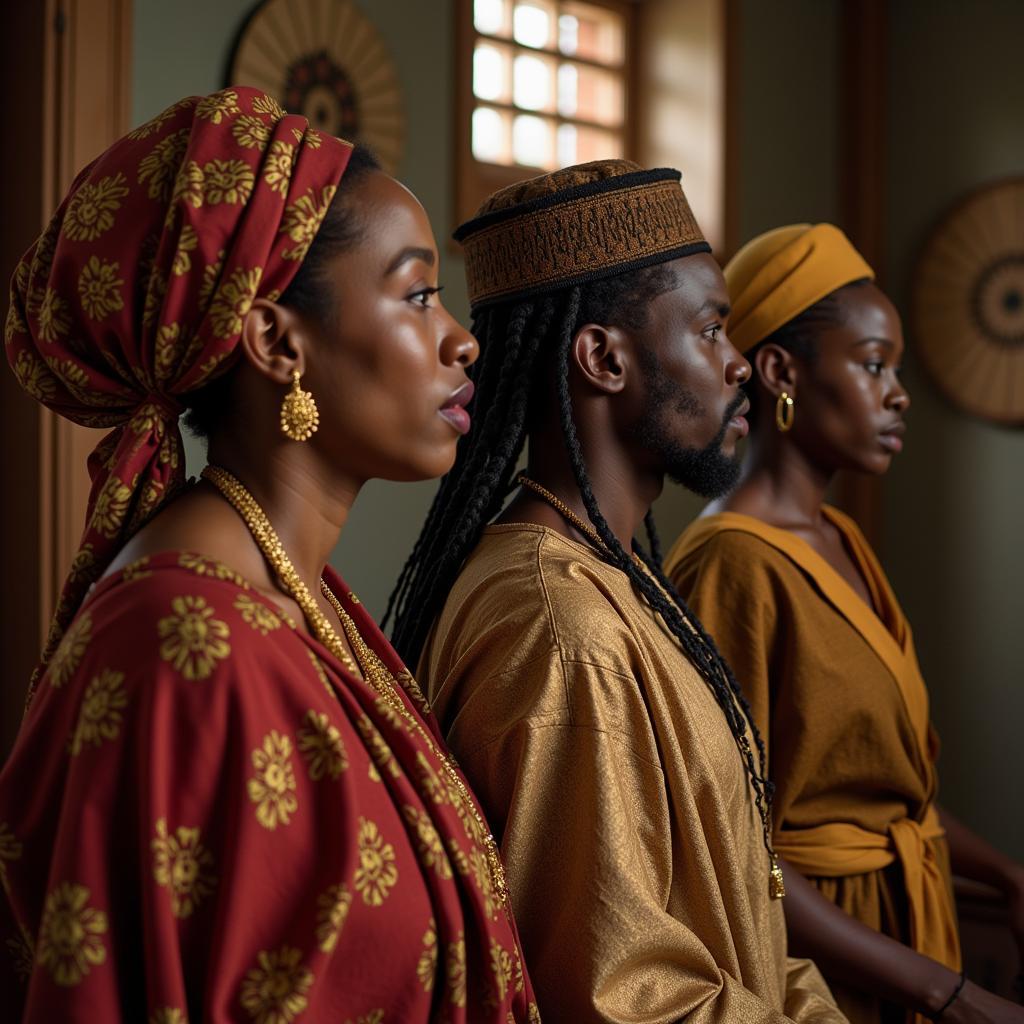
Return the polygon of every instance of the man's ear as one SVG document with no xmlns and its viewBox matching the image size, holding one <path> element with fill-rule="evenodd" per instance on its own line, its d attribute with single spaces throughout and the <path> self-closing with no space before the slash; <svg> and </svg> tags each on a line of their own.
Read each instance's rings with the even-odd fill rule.
<svg viewBox="0 0 1024 1024">
<path fill-rule="evenodd" d="M 583 381 L 589 386 L 606 393 L 618 393 L 624 388 L 629 359 L 625 335 L 619 328 L 587 324 L 579 328 L 573 340 L 570 357 Z"/>
<path fill-rule="evenodd" d="M 795 397 L 798 382 L 799 368 L 792 354 L 775 344 L 765 344 L 755 353 L 754 364 L 756 372 L 767 391 L 775 398 L 784 391 L 791 397 Z"/>
<path fill-rule="evenodd" d="M 239 345 L 245 359 L 261 375 L 277 383 L 289 384 L 296 369 L 301 375 L 307 371 L 310 346 L 309 330 L 299 315 L 293 310 L 267 299 L 256 298 L 243 319 Z"/>
</svg>

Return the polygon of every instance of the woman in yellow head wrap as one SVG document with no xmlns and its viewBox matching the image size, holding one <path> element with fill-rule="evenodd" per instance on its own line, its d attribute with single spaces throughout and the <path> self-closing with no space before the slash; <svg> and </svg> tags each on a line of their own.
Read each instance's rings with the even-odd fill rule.
<svg viewBox="0 0 1024 1024">
<path fill-rule="evenodd" d="M 947 1021 L 1024 1021 L 1023 1010 L 963 980 L 950 876 L 950 854 L 957 871 L 1000 886 L 1010 899 L 1017 935 L 1024 937 L 1024 872 L 936 806 L 935 739 L 910 629 L 877 559 L 854 522 L 824 501 L 829 484 L 839 469 L 883 474 L 902 447 L 909 398 L 899 378 L 903 341 L 900 319 L 866 262 L 835 226 L 804 224 L 775 229 L 749 242 L 724 269 L 732 304 L 728 336 L 757 369 L 750 386 L 751 436 L 739 485 L 732 494 L 716 502 L 680 537 L 666 561 L 670 577 L 707 627 L 746 691 L 768 746 L 774 796 L 775 847 L 786 860 L 786 916 L 794 951 L 815 958 L 853 1024 L 942 1018 Z"/>
</svg>

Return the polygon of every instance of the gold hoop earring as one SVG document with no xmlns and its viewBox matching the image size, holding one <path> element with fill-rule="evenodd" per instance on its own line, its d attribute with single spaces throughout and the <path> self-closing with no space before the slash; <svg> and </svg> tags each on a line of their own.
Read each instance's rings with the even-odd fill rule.
<svg viewBox="0 0 1024 1024">
<path fill-rule="evenodd" d="M 794 400 L 787 392 L 783 391 L 778 397 L 775 412 L 775 420 L 777 428 L 780 433 L 788 432 L 793 426 L 795 415 Z"/>
<path fill-rule="evenodd" d="M 306 441 L 319 427 L 319 412 L 312 394 L 301 389 L 300 383 L 301 373 L 297 370 L 292 370 L 292 387 L 283 400 L 280 412 L 280 425 L 283 434 L 290 439 L 297 441 Z"/>
</svg>

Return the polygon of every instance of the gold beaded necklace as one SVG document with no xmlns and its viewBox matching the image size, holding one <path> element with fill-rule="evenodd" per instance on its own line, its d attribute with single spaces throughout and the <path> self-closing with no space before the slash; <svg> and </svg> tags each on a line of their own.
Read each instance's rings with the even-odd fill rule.
<svg viewBox="0 0 1024 1024">
<path fill-rule="evenodd" d="M 364 679 L 401 719 L 408 731 L 415 733 L 440 764 L 459 803 L 456 810 L 463 822 L 471 821 L 484 851 L 494 895 L 499 905 L 508 911 L 508 890 L 497 844 L 449 754 L 439 748 L 428 731 L 410 711 L 396 689 L 396 680 L 388 668 L 362 637 L 356 624 L 324 580 L 320 581 L 321 591 L 335 611 L 357 660 L 356 664 L 294 567 L 266 514 L 253 496 L 238 479 L 220 466 L 207 465 L 202 472 L 202 477 L 212 484 L 238 512 L 284 589 L 298 604 L 317 638 L 353 674 Z"/>
<path fill-rule="evenodd" d="M 360 670 L 295 569 L 271 523 L 254 497 L 232 474 L 218 466 L 207 465 L 200 474 L 219 491 L 240 515 L 267 561 L 273 569 L 285 591 L 296 601 L 317 638 L 338 658 L 349 672 L 359 676 Z"/>
<path fill-rule="evenodd" d="M 540 484 L 523 474 L 518 474 L 517 482 L 535 493 L 550 505 L 593 544 L 599 551 L 607 552 L 608 548 L 592 525 L 584 522 L 571 508 L 555 495 Z M 759 802 L 757 807 L 761 821 L 766 846 L 770 859 L 769 882 L 769 894 L 771 899 L 779 899 L 785 896 L 784 878 L 776 855 L 770 841 L 771 830 L 767 809 Z M 754 759 L 746 735 L 741 735 L 737 742 L 745 758 Z M 633 558 L 644 572 L 647 571 L 634 551 Z"/>
</svg>

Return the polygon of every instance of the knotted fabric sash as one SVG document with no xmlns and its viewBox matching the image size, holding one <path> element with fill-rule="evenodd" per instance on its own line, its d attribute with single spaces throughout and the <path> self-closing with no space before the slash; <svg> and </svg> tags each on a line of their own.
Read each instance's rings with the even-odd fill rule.
<svg viewBox="0 0 1024 1024">
<path fill-rule="evenodd" d="M 960 951 L 955 912 L 952 896 L 936 858 L 934 843 L 945 835 L 934 806 L 929 806 L 921 822 L 906 818 L 890 823 L 887 834 L 876 833 L 847 822 L 834 822 L 806 829 L 781 831 L 775 835 L 775 850 L 803 874 L 815 877 L 839 878 L 881 870 L 898 861 L 903 873 L 910 918 L 911 944 L 915 950 L 958 971 L 960 967 Z"/>
<path fill-rule="evenodd" d="M 236 87 L 207 96 L 183 99 L 118 141 L 81 172 L 44 232 L 13 272 L 4 352 L 23 390 L 57 413 L 85 426 L 114 428 L 90 455 L 91 490 L 84 533 L 63 588 L 35 680 L 50 659 L 87 590 L 126 541 L 184 482 L 184 456 L 177 420 L 184 395 L 202 388 L 232 364 L 244 317 L 255 298 L 280 298 L 306 256 L 349 160 L 351 145 L 310 129 L 305 117 L 286 114 L 274 99 L 255 89 Z"/>
</svg>

